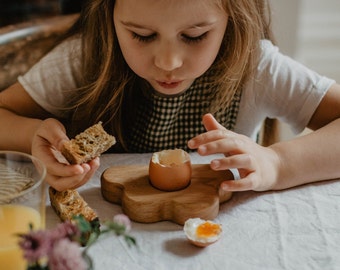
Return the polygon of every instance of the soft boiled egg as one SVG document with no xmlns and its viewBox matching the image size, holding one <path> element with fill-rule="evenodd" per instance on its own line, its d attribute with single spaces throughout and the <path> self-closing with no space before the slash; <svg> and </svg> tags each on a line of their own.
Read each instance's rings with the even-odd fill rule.
<svg viewBox="0 0 340 270">
<path fill-rule="evenodd" d="M 208 220 L 204 220 L 200 218 L 191 218 L 187 220 L 186 221 L 183 229 L 186 236 L 191 243 L 197 246 L 201 247 L 205 247 L 219 240 L 222 234 L 222 228 L 221 224 L 218 224 L 214 222 Z"/>
<path fill-rule="evenodd" d="M 181 149 L 174 149 L 172 150 L 165 150 L 158 152 L 153 153 L 149 165 L 149 178 L 152 185 L 156 188 L 163 191 L 174 191 L 183 189 L 189 185 L 191 181 L 192 170 L 190 156 L 187 152 Z"/>
</svg>

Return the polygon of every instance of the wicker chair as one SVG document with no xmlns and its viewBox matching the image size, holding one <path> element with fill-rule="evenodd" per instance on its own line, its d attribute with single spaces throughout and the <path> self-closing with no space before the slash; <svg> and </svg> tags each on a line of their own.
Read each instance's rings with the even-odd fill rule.
<svg viewBox="0 0 340 270">
<path fill-rule="evenodd" d="M 15 82 L 16 82 L 18 76 L 24 73 L 42 57 L 53 46 L 57 39 L 65 30 L 71 26 L 78 16 L 78 14 L 74 14 L 72 15 L 65 15 L 53 17 L 45 19 L 39 19 L 0 28 L 0 91 L 6 88 Z"/>
</svg>

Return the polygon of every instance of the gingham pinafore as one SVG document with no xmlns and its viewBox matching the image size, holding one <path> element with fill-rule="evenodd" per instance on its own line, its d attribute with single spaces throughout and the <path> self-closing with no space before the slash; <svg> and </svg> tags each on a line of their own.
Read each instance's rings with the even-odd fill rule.
<svg viewBox="0 0 340 270">
<path fill-rule="evenodd" d="M 209 107 L 211 103 L 211 99 L 214 95 L 215 88 L 207 86 L 208 75 L 204 75 L 194 81 L 189 89 L 177 96 L 161 96 L 154 91 L 148 91 L 144 93 L 138 103 L 137 113 L 134 117 L 134 122 L 129 128 L 127 141 L 130 152 L 141 153 L 161 151 L 162 150 L 180 148 L 189 152 L 187 145 L 187 141 L 198 134 L 205 132 L 205 129 L 202 123 L 202 116 L 209 111 Z M 221 108 L 214 116 L 223 126 L 232 131 L 235 125 L 240 102 L 241 94 L 237 93 L 230 104 L 227 108 Z"/>
</svg>

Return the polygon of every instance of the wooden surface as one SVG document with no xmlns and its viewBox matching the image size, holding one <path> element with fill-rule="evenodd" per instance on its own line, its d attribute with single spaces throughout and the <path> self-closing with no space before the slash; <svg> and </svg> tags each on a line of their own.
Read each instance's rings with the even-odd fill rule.
<svg viewBox="0 0 340 270">
<path fill-rule="evenodd" d="M 101 189 L 102 195 L 106 200 L 116 204 L 120 204 L 125 214 L 129 216 L 131 220 L 143 223 L 148 223 L 169 220 L 181 225 L 189 218 L 199 217 L 203 219 L 213 220 L 218 215 L 219 209 L 219 204 L 225 202 L 231 198 L 232 192 L 221 192 L 219 188 L 221 182 L 228 179 L 234 179 L 230 171 L 215 171 L 211 170 L 208 164 L 192 164 L 192 177 L 190 185 L 186 188 L 180 191 L 168 192 L 161 191 L 155 188 L 149 183 L 148 172 L 148 166 L 144 165 L 112 166 L 105 170 L 101 177 Z"/>
</svg>

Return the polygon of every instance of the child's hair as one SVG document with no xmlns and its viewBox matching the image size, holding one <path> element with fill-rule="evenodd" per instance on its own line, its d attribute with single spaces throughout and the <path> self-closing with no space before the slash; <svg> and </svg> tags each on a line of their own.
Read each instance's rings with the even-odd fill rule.
<svg viewBox="0 0 340 270">
<path fill-rule="evenodd" d="M 103 120 L 105 126 L 114 134 L 124 149 L 127 150 L 124 139 L 124 133 L 134 114 L 133 109 L 138 99 L 134 97 L 137 90 L 136 84 L 141 85 L 141 81 L 128 66 L 124 59 L 118 43 L 113 20 L 113 9 L 115 4 L 115 0 L 92 0 L 86 2 L 78 20 L 65 37 L 78 34 L 82 37 L 82 50 L 83 54 L 82 61 L 83 87 L 76 92 L 72 104 L 74 112 L 69 128 L 74 127 L 73 134 L 82 130 L 89 125 Z M 258 62 L 260 39 L 268 39 L 273 40 L 270 28 L 270 12 L 268 0 L 211 0 L 226 11 L 229 16 L 227 28 L 218 56 L 211 68 L 214 74 L 213 83 L 219 86 L 216 101 L 209 110 L 213 113 L 220 108 L 226 107 L 231 101 L 233 97 L 242 87 L 244 83 L 252 74 Z"/>
</svg>

